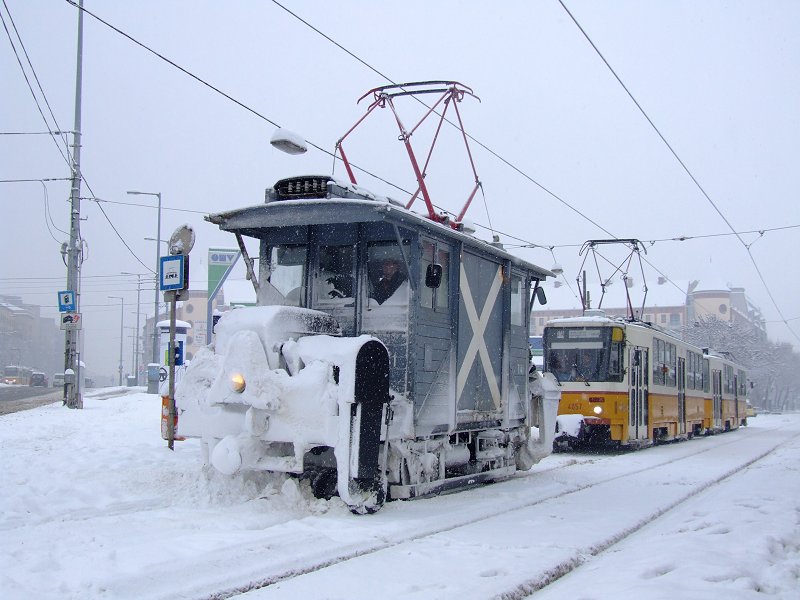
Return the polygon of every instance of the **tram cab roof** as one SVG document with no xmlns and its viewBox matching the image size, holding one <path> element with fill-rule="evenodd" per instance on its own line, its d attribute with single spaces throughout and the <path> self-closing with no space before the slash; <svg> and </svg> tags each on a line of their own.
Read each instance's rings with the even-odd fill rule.
<svg viewBox="0 0 800 600">
<path fill-rule="evenodd" d="M 325 176 L 304 176 L 278 181 L 274 188 L 267 190 L 265 203 L 208 215 L 205 219 L 226 231 L 256 238 L 262 237 L 265 229 L 296 226 L 384 222 L 437 236 L 457 240 L 474 249 L 508 260 L 513 264 L 531 272 L 541 280 L 555 276 L 552 272 L 509 253 L 501 247 L 471 235 L 467 230 L 459 231 L 446 224 L 438 223 L 424 215 L 406 209 L 402 203 L 390 198 L 374 194 L 363 188 Z M 309 192 L 286 192 L 287 182 L 294 182 L 297 186 L 310 181 L 315 182 L 306 186 L 313 189 Z"/>
</svg>

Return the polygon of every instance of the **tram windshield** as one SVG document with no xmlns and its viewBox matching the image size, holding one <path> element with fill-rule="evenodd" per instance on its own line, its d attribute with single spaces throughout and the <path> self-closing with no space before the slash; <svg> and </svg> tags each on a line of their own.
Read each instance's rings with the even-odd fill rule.
<svg viewBox="0 0 800 600">
<path fill-rule="evenodd" d="M 554 374 L 559 381 L 610 382 L 621 382 L 623 375 L 622 363 L 624 344 L 621 335 L 614 336 L 612 332 L 622 329 L 603 327 L 546 327 L 544 335 L 544 370 Z M 614 338 L 619 337 L 618 342 Z"/>
<path fill-rule="evenodd" d="M 305 299 L 305 275 L 307 259 L 307 247 L 303 245 L 287 245 L 271 247 L 268 254 L 269 264 L 269 276 L 262 282 L 258 300 L 260 305 L 277 305 L 303 306 Z"/>
</svg>

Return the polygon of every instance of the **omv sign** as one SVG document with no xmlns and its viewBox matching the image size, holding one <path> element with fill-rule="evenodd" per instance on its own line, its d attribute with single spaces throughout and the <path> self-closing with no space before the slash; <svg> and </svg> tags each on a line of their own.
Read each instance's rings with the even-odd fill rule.
<svg viewBox="0 0 800 600">
<path fill-rule="evenodd" d="M 238 254 L 238 250 L 228 249 L 209 249 L 208 265 L 212 265 L 229 266 L 234 262 Z"/>
</svg>

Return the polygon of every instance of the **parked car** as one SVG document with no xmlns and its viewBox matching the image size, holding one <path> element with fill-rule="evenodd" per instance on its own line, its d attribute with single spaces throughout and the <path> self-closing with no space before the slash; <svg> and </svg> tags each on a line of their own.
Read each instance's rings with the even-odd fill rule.
<svg viewBox="0 0 800 600">
<path fill-rule="evenodd" d="M 30 382 L 30 386 L 36 386 L 47 387 L 48 381 L 46 375 L 42 372 L 34 371 L 31 375 Z"/>
<path fill-rule="evenodd" d="M 52 383 L 52 387 L 64 387 L 64 372 L 58 372 L 53 375 Z"/>
</svg>

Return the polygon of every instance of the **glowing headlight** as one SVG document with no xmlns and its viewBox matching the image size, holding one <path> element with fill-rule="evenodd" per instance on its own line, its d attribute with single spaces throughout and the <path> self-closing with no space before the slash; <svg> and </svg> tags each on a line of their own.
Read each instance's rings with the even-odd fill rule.
<svg viewBox="0 0 800 600">
<path fill-rule="evenodd" d="M 604 409 L 600 406 L 596 406 L 593 408 L 593 412 L 598 415 L 602 414 L 603 410 Z"/>
<path fill-rule="evenodd" d="M 244 377 L 240 373 L 236 373 L 231 376 L 231 387 L 234 392 L 241 393 L 245 390 L 246 384 Z"/>
</svg>

